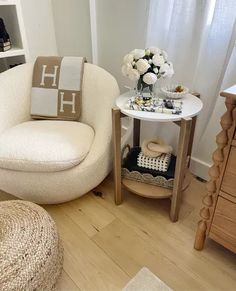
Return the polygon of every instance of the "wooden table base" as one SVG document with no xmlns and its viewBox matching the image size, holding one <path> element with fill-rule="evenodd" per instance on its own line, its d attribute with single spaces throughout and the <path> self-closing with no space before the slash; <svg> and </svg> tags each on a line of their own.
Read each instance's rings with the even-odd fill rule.
<svg viewBox="0 0 236 291">
<path fill-rule="evenodd" d="M 178 124 L 180 126 L 180 130 L 178 148 L 176 164 L 175 172 L 174 185 L 171 197 L 171 202 L 170 219 L 174 222 L 178 220 L 178 216 L 181 203 L 182 194 L 182 190 L 187 166 L 187 157 L 189 153 L 189 150 L 192 146 L 193 135 L 191 132 L 192 118 L 186 118 L 181 120 Z M 119 108 L 113 108 L 112 111 L 113 140 L 114 162 L 114 179 L 115 193 L 114 198 L 117 205 L 121 204 L 123 200 L 122 188 L 121 169 L 121 113 Z M 133 140 L 136 147 L 139 143 L 140 135 L 140 120 L 134 120 L 134 133 Z M 134 193 L 138 194 L 138 191 L 132 191 Z M 163 187 L 163 194 L 166 190 Z M 126 188 L 131 191 L 128 187 Z M 160 188 L 158 191 L 160 192 Z"/>
</svg>

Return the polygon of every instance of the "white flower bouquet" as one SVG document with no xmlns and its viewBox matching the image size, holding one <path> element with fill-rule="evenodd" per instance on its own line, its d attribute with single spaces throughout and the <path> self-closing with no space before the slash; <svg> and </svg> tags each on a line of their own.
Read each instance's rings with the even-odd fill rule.
<svg viewBox="0 0 236 291">
<path fill-rule="evenodd" d="M 167 60 L 167 53 L 163 50 L 156 47 L 152 47 L 144 49 L 135 49 L 126 55 L 125 56 L 123 61 L 122 72 L 123 75 L 134 81 L 137 81 L 137 89 L 141 91 L 148 86 L 151 92 L 153 87 L 157 80 L 161 78 L 171 77 L 174 73 L 173 64 Z"/>
</svg>

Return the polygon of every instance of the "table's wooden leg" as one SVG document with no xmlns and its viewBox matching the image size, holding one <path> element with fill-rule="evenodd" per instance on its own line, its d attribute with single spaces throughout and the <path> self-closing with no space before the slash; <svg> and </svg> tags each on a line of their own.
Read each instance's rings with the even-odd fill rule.
<svg viewBox="0 0 236 291">
<path fill-rule="evenodd" d="M 196 125 L 197 117 L 198 116 L 194 116 L 192 119 L 192 123 L 190 136 L 188 150 L 188 155 L 189 159 L 188 163 L 188 167 L 190 166 L 191 160 L 192 150 L 194 137 Z M 197 97 L 200 98 L 200 94 L 196 92 L 194 92 L 191 94 Z"/>
<path fill-rule="evenodd" d="M 188 147 L 188 152 L 187 154 L 189 158 L 188 164 L 188 168 L 190 166 L 192 151 L 194 137 L 195 131 L 196 126 L 197 116 L 196 116 L 192 118 L 192 123 L 190 135 Z"/>
<path fill-rule="evenodd" d="M 133 122 L 133 146 L 139 146 L 140 144 L 140 129 L 141 121 L 138 119 L 134 119 Z"/>
<path fill-rule="evenodd" d="M 115 189 L 114 198 L 117 205 L 121 204 L 123 199 L 122 195 L 121 186 L 121 114 L 120 109 L 116 108 L 112 108 L 112 130 L 113 150 L 113 154 L 114 158 L 113 165 L 114 185 Z"/>
<path fill-rule="evenodd" d="M 189 144 L 191 129 L 192 120 L 191 118 L 181 119 L 181 122 L 178 147 L 176 165 L 175 170 L 175 174 L 173 192 L 171 203 L 171 206 L 170 217 L 173 222 L 177 221 L 180 207 L 182 192 L 182 188 L 183 182 L 185 175 L 187 163 L 188 146 Z"/>
</svg>

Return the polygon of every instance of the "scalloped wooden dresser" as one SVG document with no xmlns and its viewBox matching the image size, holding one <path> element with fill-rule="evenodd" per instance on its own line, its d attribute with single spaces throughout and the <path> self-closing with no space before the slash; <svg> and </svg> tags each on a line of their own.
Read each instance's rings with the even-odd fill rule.
<svg viewBox="0 0 236 291">
<path fill-rule="evenodd" d="M 198 224 L 195 241 L 195 249 L 199 250 L 203 249 L 206 237 L 209 237 L 235 253 L 236 253 L 236 85 L 224 91 L 219 94 L 225 98 L 226 111 L 221 120 L 222 131 L 217 135 L 216 140 L 218 147 L 214 153 L 212 158 L 214 163 L 209 172 L 210 179 L 206 187 L 207 192 L 203 200 L 203 207 L 200 212 L 201 219 Z"/>
</svg>

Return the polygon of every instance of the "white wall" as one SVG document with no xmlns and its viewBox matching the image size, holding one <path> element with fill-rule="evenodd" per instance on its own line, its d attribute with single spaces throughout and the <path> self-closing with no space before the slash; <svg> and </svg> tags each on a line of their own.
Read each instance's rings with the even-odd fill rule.
<svg viewBox="0 0 236 291">
<path fill-rule="evenodd" d="M 56 55 L 57 51 L 56 40 L 54 26 L 51 3 L 51 0 L 42 0 L 38 1 L 26 0 L 20 0 L 21 4 L 24 24 L 26 32 L 26 36 L 29 50 L 29 60 L 33 60 L 39 55 Z"/>
<path fill-rule="evenodd" d="M 143 47 L 145 43 L 146 29 L 147 7 L 149 0 L 96 0 L 97 28 L 96 30 L 98 39 L 98 64 L 112 73 L 117 78 L 122 90 L 124 84 L 130 84 L 128 80 L 121 75 L 120 69 L 122 60 L 124 55 L 135 47 Z M 52 0 L 53 13 L 54 17 L 54 21 L 58 51 L 59 55 L 85 55 L 90 62 L 92 59 L 92 50 L 89 0 Z"/>
<path fill-rule="evenodd" d="M 57 46 L 59 55 L 86 56 L 87 60 L 91 62 L 91 42 L 90 21 L 89 4 L 89 0 L 52 0 L 53 11 L 55 27 Z"/>
<path fill-rule="evenodd" d="M 97 26 L 98 48 L 98 64 L 106 69 L 114 75 L 118 81 L 121 91 L 125 91 L 124 85 L 130 85 L 128 79 L 123 77 L 121 73 L 121 66 L 124 55 L 135 48 L 143 48 L 145 45 L 147 24 L 148 8 L 149 0 L 105 0 L 96 0 L 97 14 Z"/>
</svg>

